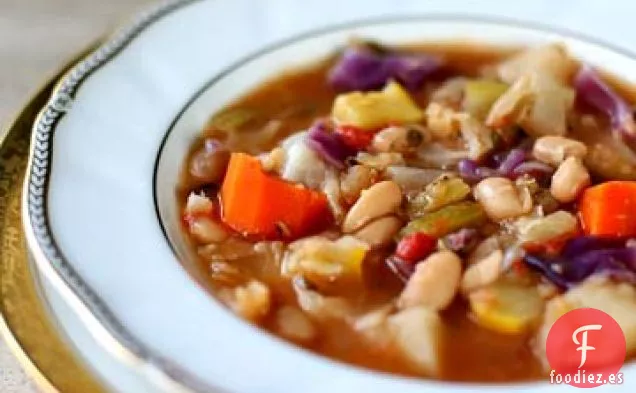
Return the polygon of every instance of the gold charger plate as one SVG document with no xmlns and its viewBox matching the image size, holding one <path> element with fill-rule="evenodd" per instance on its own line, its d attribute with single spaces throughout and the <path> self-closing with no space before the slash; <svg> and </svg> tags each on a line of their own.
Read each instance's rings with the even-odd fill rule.
<svg viewBox="0 0 636 393">
<path fill-rule="evenodd" d="M 28 158 L 31 127 L 39 111 L 47 101 L 59 77 L 74 63 L 85 54 L 81 54 L 36 93 L 4 131 L 0 131 L 0 333 L 8 346 L 18 359 L 27 372 L 44 392 L 65 392 L 98 393 L 105 392 L 104 388 L 88 370 L 79 357 L 73 353 L 68 344 L 48 314 L 48 309 L 40 294 L 25 245 L 21 219 L 21 190 Z"/>
</svg>

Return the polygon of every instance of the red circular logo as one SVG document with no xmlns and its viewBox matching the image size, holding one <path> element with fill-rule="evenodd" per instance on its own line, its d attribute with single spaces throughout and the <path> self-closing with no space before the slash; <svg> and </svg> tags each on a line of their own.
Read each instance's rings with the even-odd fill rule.
<svg viewBox="0 0 636 393">
<path fill-rule="evenodd" d="M 622 382 L 622 376 L 619 371 L 624 362 L 626 354 L 626 343 L 624 333 L 618 324 L 611 316 L 604 312 L 593 308 L 581 308 L 566 313 L 557 320 L 549 331 L 546 344 L 546 352 L 548 361 L 552 369 L 550 377 L 552 383 L 566 383 L 573 386 L 585 388 L 595 387 L 608 383 L 614 384 Z"/>
</svg>

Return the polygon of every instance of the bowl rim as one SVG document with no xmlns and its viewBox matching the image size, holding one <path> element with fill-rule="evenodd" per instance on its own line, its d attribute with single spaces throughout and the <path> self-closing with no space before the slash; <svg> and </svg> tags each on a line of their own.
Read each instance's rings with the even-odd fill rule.
<svg viewBox="0 0 636 393">
<path fill-rule="evenodd" d="M 205 391 L 220 390 L 217 386 L 213 387 L 156 353 L 133 336 L 74 269 L 56 243 L 46 210 L 46 192 L 50 175 L 48 153 L 52 151 L 50 140 L 59 121 L 70 108 L 74 94 L 86 78 L 113 58 L 133 41 L 138 34 L 174 11 L 201 0 L 169 0 L 141 14 L 127 26 L 118 30 L 98 48 L 70 69 L 60 80 L 53 90 L 49 99 L 38 115 L 33 125 L 27 172 L 23 186 L 22 207 L 22 218 L 28 245 L 37 265 L 54 284 L 63 296 L 105 346 L 117 355 L 143 368 L 147 368 L 161 386 L 179 390 Z M 216 74 L 193 95 L 176 115 L 164 135 L 155 162 L 153 178 L 153 197 L 158 221 L 165 238 L 172 247 L 157 207 L 156 176 L 160 158 L 171 131 L 190 105 L 217 81 L 242 65 L 279 48 L 301 40 L 340 29 L 381 24 L 401 23 L 406 21 L 439 22 L 447 21 L 519 28 L 545 33 L 551 33 L 601 47 L 636 61 L 636 54 L 627 49 L 570 29 L 512 18 L 470 14 L 436 13 L 427 14 L 364 18 L 349 22 L 332 24 L 281 40 L 248 54 Z M 491 384 L 438 381 L 447 386 L 480 387 L 492 387 L 533 386 L 539 383 L 505 383 Z M 390 374 L 385 375 L 390 377 L 401 378 Z"/>
</svg>

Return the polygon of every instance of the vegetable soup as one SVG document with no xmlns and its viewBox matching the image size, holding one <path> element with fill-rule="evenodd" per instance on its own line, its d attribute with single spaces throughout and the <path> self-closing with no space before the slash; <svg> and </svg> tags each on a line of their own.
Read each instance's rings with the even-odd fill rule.
<svg viewBox="0 0 636 393">
<path fill-rule="evenodd" d="M 180 189 L 184 226 L 204 268 L 213 294 L 238 316 L 314 353 L 363 367 L 405 375 L 456 381 L 507 382 L 544 379 L 549 369 L 544 351 L 549 328 L 565 311 L 583 307 L 600 308 L 616 319 L 625 333 L 628 358 L 636 353 L 636 155 L 633 149 L 636 132 L 629 89 L 572 58 L 561 44 L 511 50 L 493 47 L 443 44 L 395 48 L 372 42 L 355 41 L 322 63 L 274 78 L 212 117 L 186 162 Z"/>
</svg>

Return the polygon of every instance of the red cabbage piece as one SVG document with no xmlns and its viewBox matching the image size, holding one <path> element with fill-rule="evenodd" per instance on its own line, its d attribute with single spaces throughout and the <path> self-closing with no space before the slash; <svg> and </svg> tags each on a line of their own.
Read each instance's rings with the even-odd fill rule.
<svg viewBox="0 0 636 393">
<path fill-rule="evenodd" d="M 622 247 L 625 242 L 620 239 L 607 237 L 593 236 L 580 236 L 569 241 L 564 247 L 561 253 L 562 257 L 567 258 L 574 258 L 587 252 L 601 249 L 616 248 Z"/>
<path fill-rule="evenodd" d="M 551 176 L 555 170 L 552 167 L 544 163 L 537 161 L 528 161 L 522 163 L 513 169 L 512 173 L 512 177 L 519 177 L 524 175 L 528 175 L 534 177 L 538 179 L 542 179 Z"/>
<path fill-rule="evenodd" d="M 308 132 L 306 142 L 309 147 L 317 153 L 327 162 L 339 169 L 344 168 L 346 158 L 355 154 L 355 152 L 344 143 L 337 134 L 330 132 L 326 122 L 322 121 L 316 121 L 311 127 Z"/>
<path fill-rule="evenodd" d="M 511 176 L 514 170 L 521 164 L 526 160 L 527 156 L 526 152 L 522 149 L 516 148 L 510 151 L 503 160 L 500 164 L 498 168 L 498 172 L 505 176 Z"/>
<path fill-rule="evenodd" d="M 444 242 L 449 249 L 456 252 L 465 251 L 475 245 L 478 239 L 479 235 L 478 231 L 473 228 L 463 228 L 456 232 L 449 234 L 444 237 Z"/>
<path fill-rule="evenodd" d="M 366 91 L 380 89 L 391 79 L 395 79 L 410 91 L 416 90 L 422 86 L 426 78 L 442 67 L 442 61 L 437 57 L 424 54 L 404 54 L 390 53 L 382 54 L 356 47 L 346 49 L 338 62 L 331 70 L 328 77 L 330 83 L 337 91 Z"/>
<path fill-rule="evenodd" d="M 636 248 L 624 247 L 624 242 L 617 243 L 607 239 L 589 237 L 571 240 L 566 246 L 561 256 L 557 257 L 540 256 L 529 254 L 524 257 L 525 263 L 560 288 L 566 290 L 579 283 L 592 275 L 604 275 L 616 280 L 623 281 L 636 284 Z"/>
<path fill-rule="evenodd" d="M 469 182 L 477 182 L 487 177 L 500 176 L 499 172 L 497 170 L 479 165 L 476 161 L 468 159 L 463 159 L 459 161 L 457 169 L 461 178 Z"/>
<path fill-rule="evenodd" d="M 632 137 L 636 137 L 636 126 L 630 105 L 599 77 L 599 75 L 588 65 L 582 65 L 575 78 L 574 83 L 578 98 L 589 105 L 604 113 L 610 118 L 612 127 L 624 136 Z"/>
</svg>

